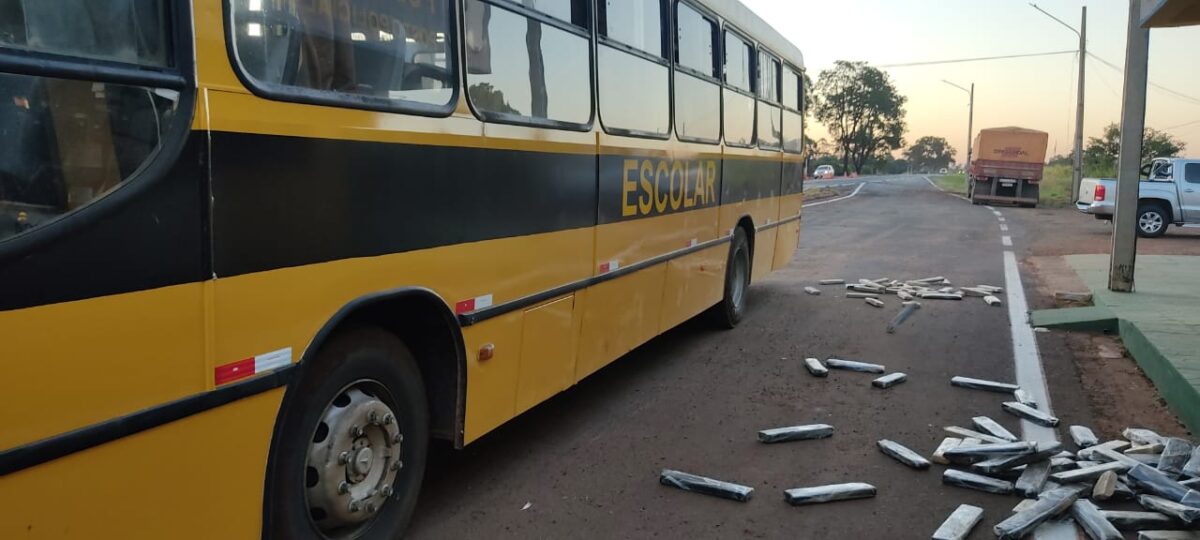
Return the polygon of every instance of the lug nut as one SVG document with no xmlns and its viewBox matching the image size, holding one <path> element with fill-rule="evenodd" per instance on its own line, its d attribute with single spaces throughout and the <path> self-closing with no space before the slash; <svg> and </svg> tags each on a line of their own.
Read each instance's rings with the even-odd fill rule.
<svg viewBox="0 0 1200 540">
<path fill-rule="evenodd" d="M 391 425 L 391 424 L 394 420 L 393 414 L 389 413 L 385 414 L 382 421 L 384 425 Z"/>
<path fill-rule="evenodd" d="M 360 509 L 360 505 L 358 501 L 351 501 L 349 505 L 349 511 L 352 512 L 358 512 Z"/>
<path fill-rule="evenodd" d="M 349 484 L 345 481 L 341 481 L 338 486 L 338 494 L 345 494 L 349 492 Z"/>
<path fill-rule="evenodd" d="M 351 433 L 356 437 L 362 437 L 364 433 L 364 429 L 360 426 L 355 425 L 351 429 Z"/>
<path fill-rule="evenodd" d="M 394 492 L 392 486 L 386 484 L 381 490 L 381 494 L 385 497 L 391 497 Z"/>
<path fill-rule="evenodd" d="M 368 421 L 372 424 L 377 424 L 378 422 L 378 415 L 376 411 L 369 411 L 368 414 Z"/>
<path fill-rule="evenodd" d="M 391 468 L 393 471 L 397 471 L 403 467 L 403 462 L 399 460 L 393 462 Z"/>
<path fill-rule="evenodd" d="M 338 464 L 344 465 L 349 462 L 350 455 L 348 451 L 344 451 L 339 454 L 338 459 Z"/>
<path fill-rule="evenodd" d="M 370 513 L 375 513 L 376 511 L 376 507 L 374 503 L 368 503 L 367 506 L 367 512 Z"/>
<path fill-rule="evenodd" d="M 403 442 L 403 436 L 401 433 L 397 433 L 397 434 L 393 436 L 393 443 L 397 443 L 398 444 Z"/>
</svg>

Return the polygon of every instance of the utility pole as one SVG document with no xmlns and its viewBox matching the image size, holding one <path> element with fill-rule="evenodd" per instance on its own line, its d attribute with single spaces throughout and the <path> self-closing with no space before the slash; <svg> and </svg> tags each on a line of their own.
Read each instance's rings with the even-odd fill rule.
<svg viewBox="0 0 1200 540">
<path fill-rule="evenodd" d="M 1086 46 L 1087 6 L 1082 7 L 1081 26 L 1078 30 L 1035 4 L 1030 3 L 1031 6 L 1067 28 L 1079 36 L 1079 61 L 1076 121 L 1075 126 L 1073 164 L 1072 193 L 1072 202 L 1078 200 L 1080 186 L 1083 174 L 1083 136 L 1086 58 L 1087 53 Z"/>
<path fill-rule="evenodd" d="M 1083 145 L 1085 81 L 1085 72 L 1087 51 L 1086 46 L 1087 24 L 1087 7 L 1083 5 L 1079 38 L 1079 69 L 1077 105 L 1075 132 L 1075 144 L 1073 165 L 1072 197 L 1071 202 L 1073 203 L 1079 200 L 1079 194 L 1083 172 L 1083 157 L 1082 153 Z"/>
<path fill-rule="evenodd" d="M 1109 279 L 1109 289 L 1116 292 L 1132 292 L 1134 287 L 1134 276 L 1137 236 L 1137 211 L 1140 183 L 1141 155 L 1143 143 L 1142 138 L 1145 122 L 1146 97 L 1148 76 L 1149 31 L 1140 27 L 1142 0 L 1130 0 L 1125 69 L 1125 73 L 1117 189 L 1113 225 L 1113 235 Z"/>
<path fill-rule="evenodd" d="M 967 141 L 967 149 L 966 160 L 964 169 L 969 175 L 969 170 L 973 154 L 973 112 L 974 90 L 975 86 L 972 82 L 969 89 L 965 88 L 949 81 L 943 79 L 943 82 L 954 87 L 964 91 L 969 94 L 969 115 Z"/>
</svg>

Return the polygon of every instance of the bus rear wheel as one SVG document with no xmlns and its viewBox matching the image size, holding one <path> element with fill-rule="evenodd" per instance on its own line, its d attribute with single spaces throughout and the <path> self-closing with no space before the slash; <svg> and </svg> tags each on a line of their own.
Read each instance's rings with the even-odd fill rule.
<svg viewBox="0 0 1200 540">
<path fill-rule="evenodd" d="M 723 296 L 722 300 L 711 309 L 711 318 L 721 328 L 732 329 L 738 325 L 745 313 L 751 274 L 751 256 L 748 238 L 744 228 L 736 226 L 732 240 L 726 268 L 726 273 Z"/>
<path fill-rule="evenodd" d="M 406 346 L 392 334 L 376 328 L 350 330 L 335 337 L 323 347 L 304 376 L 289 392 L 297 393 L 284 412 L 274 448 L 272 474 L 268 482 L 267 514 L 268 538 L 330 540 L 393 539 L 401 537 L 410 522 L 422 482 L 429 441 L 428 407 L 419 369 Z"/>
</svg>

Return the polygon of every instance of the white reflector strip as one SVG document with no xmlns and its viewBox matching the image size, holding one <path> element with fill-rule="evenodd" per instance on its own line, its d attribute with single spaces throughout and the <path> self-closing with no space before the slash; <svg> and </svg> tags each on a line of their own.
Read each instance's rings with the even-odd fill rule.
<svg viewBox="0 0 1200 540">
<path fill-rule="evenodd" d="M 286 348 L 255 356 L 254 361 L 254 373 L 256 374 L 292 364 L 292 348 Z"/>
</svg>

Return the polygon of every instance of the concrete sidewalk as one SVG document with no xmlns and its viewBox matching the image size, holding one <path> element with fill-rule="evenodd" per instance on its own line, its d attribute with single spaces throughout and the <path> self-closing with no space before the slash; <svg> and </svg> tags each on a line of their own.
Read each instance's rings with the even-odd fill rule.
<svg viewBox="0 0 1200 540">
<path fill-rule="evenodd" d="M 1200 257 L 1186 256 L 1144 255 L 1137 258 L 1136 292 L 1132 294 L 1110 292 L 1107 288 L 1109 255 L 1071 255 L 1064 258 L 1094 294 L 1094 307 L 1034 311 L 1030 316 L 1032 325 L 1077 330 L 1116 330 L 1124 344 L 1141 368 L 1152 381 L 1168 404 L 1193 434 L 1200 433 Z"/>
</svg>

